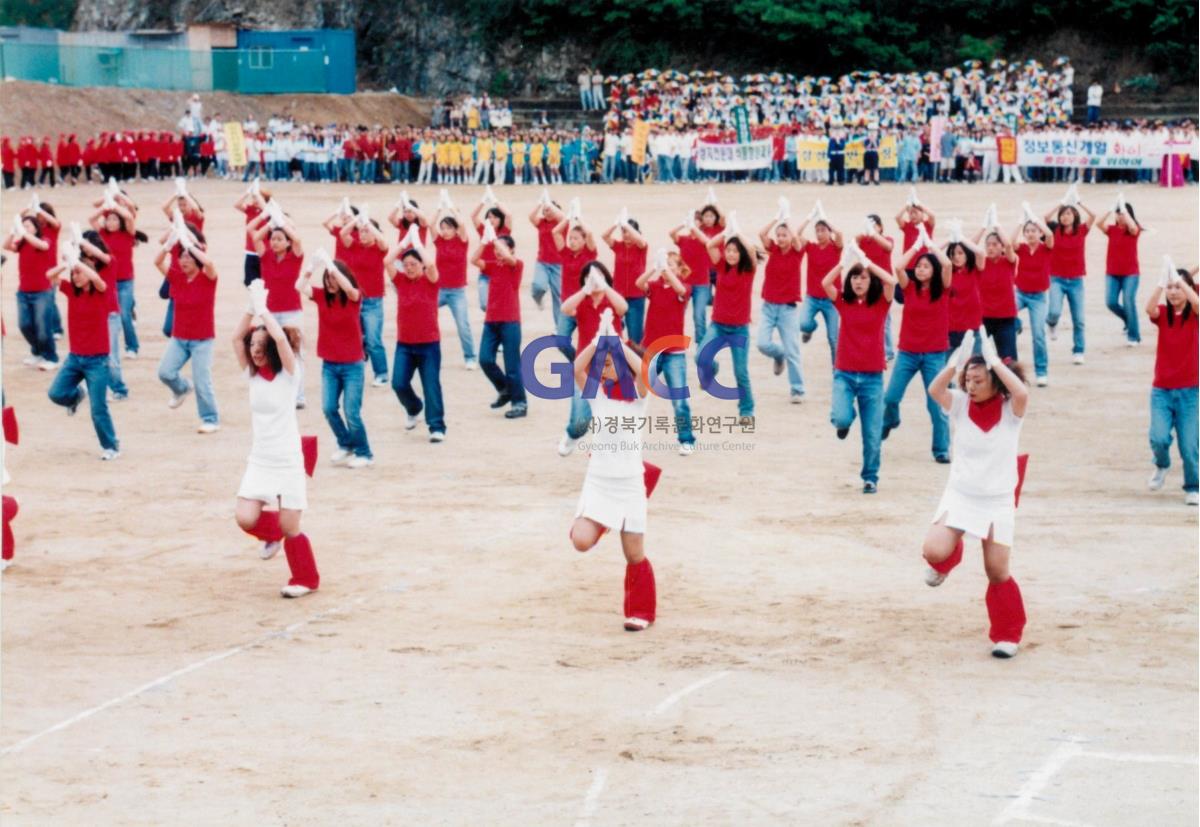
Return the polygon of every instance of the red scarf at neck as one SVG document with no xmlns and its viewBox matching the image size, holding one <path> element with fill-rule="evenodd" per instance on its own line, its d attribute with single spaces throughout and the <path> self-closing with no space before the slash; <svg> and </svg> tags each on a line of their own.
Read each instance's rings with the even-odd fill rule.
<svg viewBox="0 0 1200 827">
<path fill-rule="evenodd" d="M 264 364 L 263 366 L 255 368 L 255 373 L 269 382 L 273 380 L 277 374 L 271 368 L 270 364 Z"/>
<path fill-rule="evenodd" d="M 1002 416 L 1003 396 L 999 392 L 981 404 L 969 400 L 968 409 L 968 414 L 971 420 L 985 433 L 989 431 L 999 423 Z"/>
</svg>

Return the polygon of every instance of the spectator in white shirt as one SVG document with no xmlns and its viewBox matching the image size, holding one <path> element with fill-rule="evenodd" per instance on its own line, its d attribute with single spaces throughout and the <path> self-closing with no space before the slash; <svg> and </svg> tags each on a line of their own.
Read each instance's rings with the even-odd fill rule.
<svg viewBox="0 0 1200 827">
<path fill-rule="evenodd" d="M 1094 81 L 1088 88 L 1087 93 L 1087 123 L 1091 124 L 1099 120 L 1101 104 L 1103 92 L 1103 88 L 1098 81 Z"/>
</svg>

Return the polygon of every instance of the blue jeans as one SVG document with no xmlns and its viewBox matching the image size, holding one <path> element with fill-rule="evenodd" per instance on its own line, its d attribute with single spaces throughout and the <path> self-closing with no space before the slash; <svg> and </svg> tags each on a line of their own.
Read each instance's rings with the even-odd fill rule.
<svg viewBox="0 0 1200 827">
<path fill-rule="evenodd" d="M 480 308 L 482 312 L 486 313 L 488 293 L 490 281 L 490 277 L 484 273 L 480 273 L 478 278 L 477 289 Z"/>
<path fill-rule="evenodd" d="M 803 299 L 800 326 L 800 333 L 810 335 L 816 331 L 818 314 L 823 318 L 827 334 L 832 362 L 836 356 L 836 349 L 839 326 L 839 318 L 833 302 L 827 298 L 808 295 Z"/>
<path fill-rule="evenodd" d="M 127 352 L 137 353 L 139 349 L 139 342 L 133 319 L 133 311 L 136 304 L 133 279 L 117 282 L 121 325 L 124 338 L 124 347 Z"/>
<path fill-rule="evenodd" d="M 54 305 L 54 291 L 49 289 L 44 291 L 17 291 L 18 326 L 22 334 L 30 346 L 33 356 L 54 362 L 58 360 L 54 338 L 51 310 Z"/>
<path fill-rule="evenodd" d="M 440 341 L 420 344 L 397 343 L 393 366 L 392 387 L 399 401 L 409 415 L 414 416 L 424 409 L 426 423 L 431 433 L 445 432 L 444 405 L 440 381 L 440 370 L 441 358 Z M 423 403 L 412 388 L 413 373 L 419 374 L 425 399 Z"/>
<path fill-rule="evenodd" d="M 608 183 L 612 182 L 617 165 L 617 156 L 613 155 L 605 155 L 603 159 L 603 167 L 602 178 L 603 182 Z"/>
<path fill-rule="evenodd" d="M 658 183 L 668 183 L 672 181 L 672 177 L 670 167 L 670 159 L 666 156 L 657 156 L 658 179 Z"/>
<path fill-rule="evenodd" d="M 799 307 L 794 304 L 782 304 L 763 301 L 762 316 L 759 329 L 757 344 L 759 351 L 769 358 L 785 360 L 791 394 L 801 395 L 805 393 L 799 337 Z M 774 344 L 772 333 L 777 330 L 782 344 Z"/>
<path fill-rule="evenodd" d="M 364 385 L 364 367 L 362 362 L 345 363 L 324 361 L 322 371 L 322 409 L 335 437 L 339 449 L 368 458 L 373 458 L 361 414 Z"/>
<path fill-rule="evenodd" d="M 364 348 L 366 359 L 370 361 L 374 378 L 379 379 L 386 379 L 388 375 L 386 352 L 382 342 L 383 320 L 383 298 L 379 297 L 369 298 L 364 297 L 361 302 L 360 313 L 361 324 L 364 336 Z"/>
<path fill-rule="evenodd" d="M 575 317 L 563 314 L 559 318 L 556 324 L 556 335 L 563 337 L 569 342 L 577 327 L 577 322 Z M 563 354 L 568 360 L 573 362 L 577 353 L 573 346 L 568 345 L 566 349 L 560 349 Z"/>
<path fill-rule="evenodd" d="M 746 346 L 742 347 L 728 346 L 732 359 L 736 386 L 739 392 L 738 406 L 739 416 L 754 416 L 754 400 L 751 388 L 748 366 L 748 348 L 750 336 L 749 325 L 729 325 L 713 322 L 709 326 L 704 338 L 701 342 L 696 355 L 696 364 L 701 376 L 701 389 L 708 390 L 704 385 L 704 376 L 710 373 L 714 378 L 718 367 L 714 359 L 702 360 L 700 355 L 706 345 L 719 336 L 745 336 Z"/>
<path fill-rule="evenodd" d="M 177 395 L 185 393 L 194 386 L 198 412 L 203 423 L 219 424 L 219 418 L 212 376 L 212 367 L 214 339 L 190 340 L 171 337 L 158 367 L 158 378 Z M 192 384 L 181 377 L 181 370 L 190 359 L 192 363 Z"/>
<path fill-rule="evenodd" d="M 1049 294 L 1049 304 L 1046 323 L 1054 328 L 1059 322 L 1063 312 L 1063 301 L 1065 296 L 1072 317 L 1073 333 L 1073 354 L 1081 354 L 1085 353 L 1085 342 L 1084 279 L 1052 276 Z"/>
<path fill-rule="evenodd" d="M 1184 470 L 1184 491 L 1189 492 L 1200 491 L 1200 479 L 1198 475 L 1198 452 L 1200 448 L 1198 441 L 1198 396 L 1200 389 L 1194 387 L 1174 389 L 1151 388 L 1151 420 L 1149 438 L 1156 467 L 1165 469 L 1170 467 L 1169 449 L 1172 442 L 1172 429 L 1178 437 L 1179 450 Z"/>
<path fill-rule="evenodd" d="M 441 288 L 438 292 L 438 307 L 449 306 L 452 315 L 455 322 L 462 349 L 465 362 L 469 364 L 476 361 L 476 354 L 469 322 L 468 307 L 465 288 Z"/>
<path fill-rule="evenodd" d="M 249 181 L 252 176 L 260 177 L 260 168 L 259 161 L 249 160 L 245 169 L 242 181 L 245 182 Z"/>
<path fill-rule="evenodd" d="M 109 342 L 109 352 L 107 359 L 109 374 L 109 384 L 115 396 L 122 398 L 128 396 L 128 388 L 123 380 L 121 365 L 121 352 L 119 346 L 121 327 L 121 318 L 119 312 L 109 312 L 107 319 Z"/>
<path fill-rule="evenodd" d="M 693 337 L 694 341 L 698 343 L 705 338 L 708 326 L 708 309 L 712 302 L 713 293 L 711 285 L 694 285 L 691 298 L 694 330 Z"/>
<path fill-rule="evenodd" d="M 1140 275 L 1128 275 L 1122 276 L 1106 275 L 1106 304 L 1109 310 L 1124 322 L 1128 341 L 1133 342 L 1140 342 L 1139 310 L 1136 304 L 1136 296 L 1140 280 Z"/>
<path fill-rule="evenodd" d="M 1045 292 L 1035 293 L 1028 293 L 1018 290 L 1016 294 L 1018 311 L 1028 308 L 1031 335 L 1033 344 L 1033 357 L 1036 376 L 1043 377 L 1047 375 L 1048 367 L 1048 354 L 1046 342 L 1046 328 L 1047 296 Z"/>
<path fill-rule="evenodd" d="M 572 381 L 572 393 L 567 430 L 567 435 L 572 439 L 579 439 L 586 434 L 590 426 L 592 415 L 589 400 L 583 398 L 582 391 L 577 382 Z"/>
<path fill-rule="evenodd" d="M 519 322 L 485 322 L 480 347 L 479 363 L 482 370 L 499 393 L 507 393 L 514 405 L 525 405 L 526 399 L 521 372 L 520 357 L 521 327 Z M 500 370 L 496 362 L 497 353 L 502 347 L 504 354 L 504 371 Z"/>
<path fill-rule="evenodd" d="M 631 341 L 638 344 L 642 342 L 644 331 L 644 324 L 646 309 L 646 297 L 625 297 L 628 307 L 627 311 L 622 320 L 627 338 Z"/>
<path fill-rule="evenodd" d="M 167 306 L 164 318 L 163 329 L 163 333 L 165 337 L 170 338 L 173 327 L 174 304 L 173 299 L 167 299 Z"/>
<path fill-rule="evenodd" d="M 914 157 L 905 156 L 898 159 L 897 176 L 897 182 L 915 182 L 918 180 L 917 159 Z"/>
<path fill-rule="evenodd" d="M 928 393 L 928 388 L 939 372 L 946 366 L 947 352 L 915 353 L 901 350 L 897 355 L 884 397 L 882 427 L 889 430 L 897 428 L 901 425 L 900 405 L 910 381 L 919 372 L 926 392 L 926 406 L 932 423 L 932 452 L 935 458 L 949 456 L 949 443 L 950 439 L 948 417 L 937 402 Z"/>
<path fill-rule="evenodd" d="M 539 261 L 535 263 L 531 288 L 531 296 L 538 302 L 548 291 L 551 295 L 553 320 L 557 328 L 561 314 L 561 264 L 552 264 Z"/>
<path fill-rule="evenodd" d="M 686 368 L 687 360 L 685 353 L 679 351 L 661 354 L 655 359 L 654 368 L 657 375 L 661 375 L 669 388 L 687 388 Z M 680 444 L 695 444 L 695 439 L 691 425 L 691 416 L 688 398 L 670 400 L 674 411 L 676 429 Z M 590 421 L 590 408 L 588 417 Z"/>
<path fill-rule="evenodd" d="M 49 400 L 66 408 L 81 403 L 79 386 L 80 382 L 86 382 L 92 421 L 98 439 L 103 449 L 120 450 L 108 407 L 107 394 L 109 373 L 107 357 L 103 355 L 83 356 L 68 354 L 48 390 Z"/>
<path fill-rule="evenodd" d="M 895 357 L 895 353 L 894 342 L 892 332 L 892 317 L 890 311 L 885 317 L 885 359 L 888 363 L 892 362 Z"/>
<path fill-rule="evenodd" d="M 836 429 L 850 428 L 855 418 L 855 401 L 861 418 L 862 448 L 863 463 L 860 475 L 864 482 L 878 482 L 883 415 L 883 376 L 882 372 L 848 372 L 835 369 L 834 374 L 831 422 Z"/>
</svg>

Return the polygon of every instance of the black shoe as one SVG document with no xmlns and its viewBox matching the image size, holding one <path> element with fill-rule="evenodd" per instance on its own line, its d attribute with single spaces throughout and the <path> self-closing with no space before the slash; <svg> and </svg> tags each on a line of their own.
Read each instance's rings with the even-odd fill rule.
<svg viewBox="0 0 1200 827">
<path fill-rule="evenodd" d="M 950 464 L 950 456 L 943 454 L 939 454 L 934 456 L 934 461 L 939 464 Z"/>
<path fill-rule="evenodd" d="M 849 432 L 849 428 L 838 428 L 836 431 L 837 437 L 842 440 L 846 438 Z"/>
<path fill-rule="evenodd" d="M 812 339 L 813 333 L 811 332 L 802 332 L 801 339 L 802 343 L 807 343 Z"/>
<path fill-rule="evenodd" d="M 491 409 L 499 409 L 510 403 L 512 396 L 506 391 L 500 393 L 495 401 L 489 405 Z"/>
<path fill-rule="evenodd" d="M 873 494 L 877 493 L 877 484 L 874 482 L 868 481 L 863 483 L 862 494 Z"/>
<path fill-rule="evenodd" d="M 784 369 L 785 364 L 784 359 L 780 358 L 776 358 L 774 361 L 774 375 L 781 375 Z"/>
<path fill-rule="evenodd" d="M 518 403 L 509 410 L 505 412 L 504 416 L 508 419 L 514 419 L 524 417 L 527 415 L 527 406 L 523 403 Z"/>
</svg>

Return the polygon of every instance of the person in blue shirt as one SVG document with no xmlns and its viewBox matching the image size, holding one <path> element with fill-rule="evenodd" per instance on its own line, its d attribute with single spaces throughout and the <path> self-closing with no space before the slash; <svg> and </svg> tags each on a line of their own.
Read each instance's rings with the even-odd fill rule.
<svg viewBox="0 0 1200 827">
<path fill-rule="evenodd" d="M 829 172 L 827 184 L 831 186 L 835 183 L 842 186 L 845 182 L 844 156 L 846 143 L 845 133 L 839 129 L 835 129 L 830 134 L 827 148 L 828 168 Z"/>
</svg>

